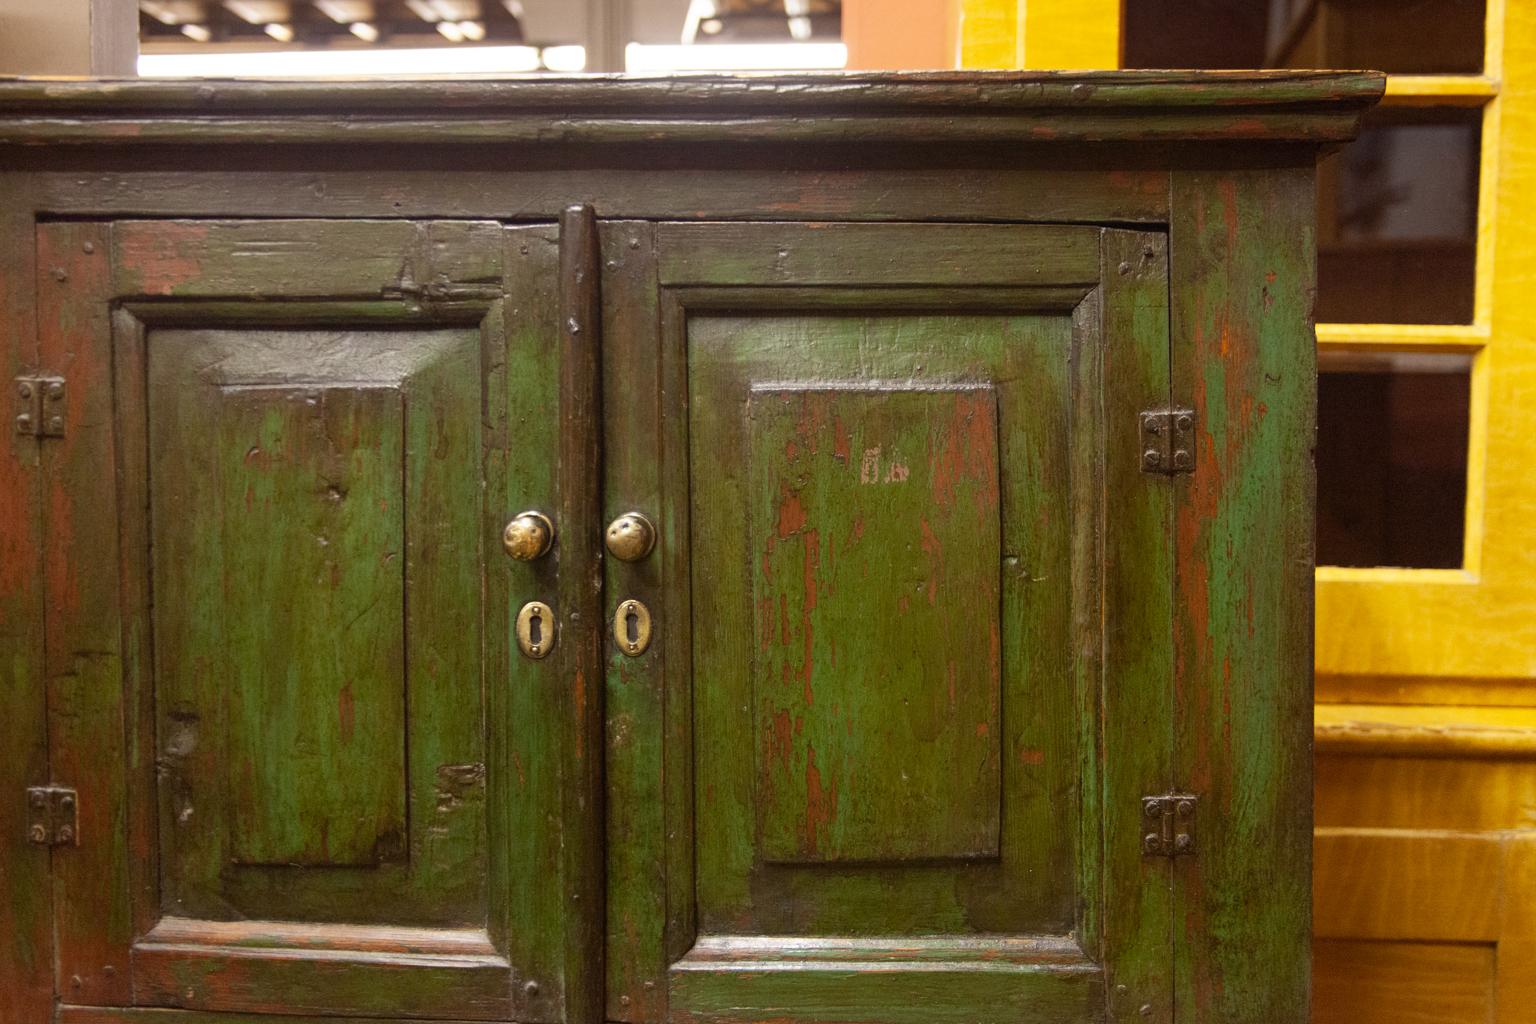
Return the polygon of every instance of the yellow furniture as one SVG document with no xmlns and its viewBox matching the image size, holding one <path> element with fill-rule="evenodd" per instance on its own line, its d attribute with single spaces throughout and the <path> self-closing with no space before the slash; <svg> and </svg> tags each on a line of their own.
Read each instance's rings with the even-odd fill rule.
<svg viewBox="0 0 1536 1024">
<path fill-rule="evenodd" d="M 1321 567 L 1317 574 L 1317 784 L 1315 862 L 1315 1022 L 1524 1022 L 1536 1019 L 1536 232 L 1536 2 L 1487 0 L 1483 72 L 1465 75 L 1392 75 L 1386 103 L 1419 108 L 1464 107 L 1482 111 L 1475 301 L 1470 324 L 1318 324 L 1318 342 L 1324 352 L 1462 352 L 1472 358 L 1463 563 L 1455 569 Z M 958 61 L 964 67 L 1119 67 L 1122 0 L 951 0 Z M 1357 0 L 1310 1 L 1319 36 L 1329 16 Z M 1400 38 L 1399 43 L 1435 47 L 1435 38 Z M 1393 18 L 1390 5 L 1375 5 L 1370 17 Z"/>
</svg>

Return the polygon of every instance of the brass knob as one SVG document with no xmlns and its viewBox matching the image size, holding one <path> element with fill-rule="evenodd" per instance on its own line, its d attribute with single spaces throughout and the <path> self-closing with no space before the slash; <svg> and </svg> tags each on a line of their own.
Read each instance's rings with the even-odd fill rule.
<svg viewBox="0 0 1536 1024">
<path fill-rule="evenodd" d="M 554 525 L 548 517 L 541 512 L 529 510 L 521 513 L 508 523 L 503 532 L 503 544 L 508 556 L 520 561 L 533 561 L 545 555 L 550 549 L 554 539 Z"/>
<path fill-rule="evenodd" d="M 647 517 L 638 512 L 629 512 L 614 519 L 607 528 L 605 542 L 608 549 L 615 557 L 627 562 L 633 562 L 644 558 L 655 545 L 655 529 Z"/>
</svg>

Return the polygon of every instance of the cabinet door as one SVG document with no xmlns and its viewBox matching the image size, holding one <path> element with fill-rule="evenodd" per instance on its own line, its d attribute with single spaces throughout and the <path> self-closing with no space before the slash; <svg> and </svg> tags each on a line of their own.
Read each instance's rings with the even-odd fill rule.
<svg viewBox="0 0 1536 1024">
<path fill-rule="evenodd" d="M 649 609 L 656 639 L 639 656 L 609 648 L 609 1015 L 620 1020 L 946 1022 L 973 1024 L 1170 1018 L 1169 860 L 1142 855 L 1141 797 L 1169 788 L 1172 588 L 1169 479 L 1142 472 L 1137 413 L 1168 402 L 1167 268 L 1163 235 L 1078 226 L 611 223 L 606 238 L 607 514 L 638 510 L 658 520 L 660 543 L 644 560 L 607 566 L 610 610 L 636 599 Z"/>
<path fill-rule="evenodd" d="M 63 437 L 45 441 L 47 637 L 52 774 L 78 791 L 79 836 L 55 852 L 59 995 L 64 1005 L 182 1007 L 216 1011 L 546 1021 L 563 1019 L 558 727 L 561 698 L 553 663 L 517 658 L 508 650 L 517 602 L 553 598 L 554 566 L 513 562 L 501 553 L 500 528 L 513 513 L 553 502 L 552 435 L 556 421 L 555 230 L 484 223 L 229 221 L 41 224 L 38 232 L 43 366 L 68 380 Z"/>
</svg>

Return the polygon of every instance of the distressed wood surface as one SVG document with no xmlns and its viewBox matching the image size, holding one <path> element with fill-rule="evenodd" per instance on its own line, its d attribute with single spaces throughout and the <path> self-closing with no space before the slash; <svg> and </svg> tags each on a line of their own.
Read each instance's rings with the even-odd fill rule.
<svg viewBox="0 0 1536 1024">
<path fill-rule="evenodd" d="M 56 224 L 38 226 L 39 354 L 45 365 L 78 385 L 67 404 L 64 437 L 42 450 L 46 477 L 44 571 L 51 773 L 78 791 L 80 846 L 55 850 L 53 866 L 58 990 L 81 1002 L 126 1003 L 132 998 L 128 951 L 134 929 L 127 899 L 129 864 L 123 694 L 124 633 L 119 608 L 119 513 L 111 370 L 109 229 L 99 223 Z"/>
<path fill-rule="evenodd" d="M 603 852 L 604 798 L 603 786 L 605 681 L 602 534 L 602 326 L 599 237 L 595 212 L 589 205 L 567 207 L 559 223 L 559 301 L 560 305 L 559 432 L 556 448 L 559 516 L 557 607 L 561 685 L 568 688 L 563 709 L 561 755 L 563 891 L 565 899 L 563 954 L 566 1022 L 595 1024 L 604 1018 Z"/>
<path fill-rule="evenodd" d="M 409 1018 L 397 1016 L 369 1017 L 297 1014 L 277 1016 L 258 1014 L 210 1012 L 141 1007 L 133 1008 L 118 1008 L 59 1005 L 55 1019 L 58 1024 L 272 1024 L 276 1021 L 286 1024 L 426 1024 L 427 1018 Z M 436 1018 L 430 1024 L 470 1024 L 466 1021 Z"/>
<path fill-rule="evenodd" d="M 993 386 L 939 386 L 929 390 L 821 386 L 754 389 L 747 399 L 745 457 L 750 470 L 748 550 L 754 553 L 750 582 L 754 614 L 755 780 L 758 854 L 776 863 L 996 858 L 1001 833 L 1000 751 L 1001 637 L 998 557 L 1000 546 L 998 408 Z M 888 717 L 898 701 L 906 714 Z"/>
<path fill-rule="evenodd" d="M 502 594 L 493 589 L 486 637 L 503 651 L 506 686 L 488 677 L 488 699 L 492 717 L 491 764 L 500 770 L 488 780 L 492 834 L 505 836 L 509 856 L 493 862 L 489 883 L 491 893 L 505 892 L 502 914 L 491 927 L 515 968 L 512 997 L 516 1020 L 549 1024 L 562 1019 L 566 985 L 564 917 L 571 907 L 566 898 L 561 778 L 568 690 L 558 658 L 521 658 L 512 639 L 516 615 L 524 602 L 538 600 L 557 606 L 557 561 L 548 557 L 527 563 L 498 556 L 490 578 L 504 580 Z M 503 314 L 506 345 L 492 348 L 487 374 L 503 410 L 488 441 L 487 545 L 497 549 L 506 520 L 527 508 L 554 512 L 559 491 L 555 453 L 559 431 L 559 230 L 553 223 L 510 227 L 504 233 L 506 303 Z"/>
<path fill-rule="evenodd" d="M 55 866 L 60 945 L 59 993 L 76 1004 L 145 1002 L 202 1009 L 507 1019 L 518 982 L 520 1020 L 561 1020 L 560 927 L 568 906 L 535 888 L 559 871 L 557 732 L 558 683 L 531 699 L 513 747 L 503 736 L 513 722 L 500 680 L 508 676 L 505 635 L 482 636 L 480 594 L 489 614 L 508 614 L 504 584 L 487 586 L 484 560 L 509 512 L 488 494 L 553 487 L 549 448 L 505 450 L 507 420 L 553 422 L 554 377 L 506 373 L 509 343 L 526 369 L 553 366 L 553 309 L 542 323 L 534 310 L 554 283 L 552 237 L 512 250 L 535 259 L 510 270 L 509 235 L 500 225 L 358 223 L 332 238 L 328 223 L 104 225 L 82 222 L 41 227 L 49 327 L 41 335 L 60 370 L 84 386 L 62 443 L 53 447 L 49 628 L 56 634 L 56 768 L 81 790 L 82 826 L 93 837 Z M 514 784 L 527 793 L 518 843 L 508 842 L 512 802 L 503 794 Z M 522 303 L 514 341 L 501 307 L 504 290 Z M 370 254 L 350 276 L 335 269 L 353 248 Z M 299 932 L 248 917 L 307 921 Z"/>
<path fill-rule="evenodd" d="M 1094 652 L 1103 611 L 1096 575 L 1073 559 L 1098 559 L 1102 526 L 1080 538 L 1066 523 L 1095 522 L 1101 492 L 1086 469 L 1103 459 L 1100 336 L 1113 330 L 1125 374 L 1116 409 L 1167 397 L 1166 299 L 1161 253 L 1111 290 L 1112 317 L 1100 324 L 1101 299 L 1084 302 L 1101 276 L 1098 232 L 1081 239 L 1057 229 L 956 228 L 827 226 L 810 232 L 796 226 L 666 225 L 658 230 L 665 433 L 692 443 L 690 464 L 668 470 L 670 495 L 693 492 L 686 509 L 664 509 L 663 522 L 683 524 L 694 573 L 689 602 L 709 611 L 708 629 L 694 634 L 690 662 L 667 660 L 669 702 L 691 723 L 693 757 L 687 757 L 689 732 L 667 731 L 667 769 L 665 833 L 675 837 L 693 816 L 693 842 L 680 848 L 697 857 L 696 883 L 686 884 L 694 861 L 669 850 L 667 927 L 668 991 L 673 1015 L 751 1019 L 827 1013 L 818 1001 L 843 986 L 849 1000 L 841 1011 L 869 1020 L 902 1011 L 883 1001 L 916 955 L 896 935 L 937 931 L 929 957 L 954 963 L 910 982 L 925 1013 L 988 1013 L 967 989 L 967 956 L 1006 961 L 997 933 L 1070 930 L 1087 945 L 1068 974 L 1087 987 L 1053 989 L 1062 976 L 1025 961 L 998 987 L 1030 992 L 1041 1012 L 1093 1019 L 1105 1012 L 1100 947 L 1102 821 L 1075 823 L 1101 811 L 1097 786 L 1100 670 Z M 917 482 L 924 493 L 935 489 L 946 420 L 923 412 L 930 404 L 973 395 L 995 377 L 1000 382 L 997 440 L 1003 453 L 995 478 L 1014 503 L 1000 509 L 1002 534 L 991 543 L 1003 592 L 997 640 L 966 640 L 973 625 L 964 613 L 909 640 L 879 611 L 882 594 L 898 601 L 910 587 L 883 586 L 859 572 L 858 530 L 845 537 L 832 520 L 858 511 L 845 500 L 816 500 L 811 491 L 870 476 L 876 489 Z M 956 839 L 944 828 L 925 832 L 926 800 L 901 798 L 899 735 L 946 720 L 948 697 L 926 710 L 931 688 L 900 683 L 875 660 L 858 658 L 861 634 L 932 647 L 945 645 L 954 632 L 955 699 L 971 692 L 971 661 L 999 657 L 1008 689 L 1000 695 L 997 721 L 968 719 L 968 740 L 985 758 L 994 732 L 1007 755 L 999 766 L 1008 786 L 1001 856 L 967 842 L 940 856 Z M 1161 913 L 1117 919 L 1117 956 L 1145 958 L 1140 977 L 1166 976 L 1171 952 L 1166 905 Z M 875 403 L 882 380 L 894 391 L 870 409 L 896 416 L 903 394 L 921 405 L 883 428 L 891 441 L 916 428 L 911 461 L 890 450 L 873 455 L 879 471 L 864 462 L 873 449 L 852 398 Z M 1119 685 L 1126 732 L 1155 705 L 1155 659 L 1134 661 L 1138 641 L 1130 639 Z M 756 704 L 781 686 L 764 675 L 748 690 L 730 682 L 761 656 L 759 640 L 775 651 L 789 631 L 784 657 L 797 704 L 765 709 Z M 783 811 L 759 810 L 762 774 L 775 764 L 777 718 L 787 718 L 786 750 L 803 750 Z M 902 504 L 889 495 L 869 511 L 890 520 L 864 527 L 896 556 L 907 544 L 921 562 L 924 534 Z M 984 243 L 1003 256 L 983 280 L 1009 280 L 1015 288 L 952 286 L 956 252 L 980 251 Z M 825 417 L 791 417 L 780 430 L 770 412 L 757 442 L 747 443 L 753 407 L 776 398 L 825 405 Z M 841 966 L 809 958 L 785 932 L 852 932 Z M 1133 855 L 1118 862 L 1113 899 L 1133 890 L 1141 863 L 1136 803 L 1127 828 Z M 954 515 L 969 523 L 990 487 L 973 487 L 968 471 L 952 478 Z M 783 585 L 797 587 L 798 601 L 752 600 L 752 576 L 778 580 L 777 555 L 784 554 Z M 839 752 L 873 751 L 887 722 L 894 745 L 854 777 Z M 1134 577 L 1128 566 L 1115 614 L 1129 614 L 1127 637 L 1139 636 Z M 866 830 L 837 841 L 830 826 L 845 811 L 859 828 L 858 807 L 872 796 Z M 937 545 L 957 559 L 988 536 L 969 527 Z M 959 800 L 935 812 L 937 821 L 987 814 L 972 800 Z M 1143 791 L 1135 760 L 1117 778 L 1116 800 Z M 814 509 L 818 510 L 813 604 L 804 577 Z M 1131 517 L 1169 544 L 1167 519 L 1139 508 Z M 1161 608 L 1147 607 L 1143 623 L 1170 637 L 1166 587 Z M 992 890 L 988 873 L 1027 870 L 1030 883 Z M 743 553 L 751 537 L 775 541 L 768 563 Z M 770 850 L 780 820 L 789 825 L 791 860 Z M 1050 809 L 1069 816 L 1047 829 L 1027 823 Z M 977 593 L 955 593 L 942 604 L 971 610 Z M 962 470 L 986 456 L 976 445 L 962 444 Z M 813 744 L 818 756 L 809 760 L 817 720 L 841 726 Z M 773 944 L 749 952 L 722 931 Z M 863 678 L 884 700 L 865 701 L 851 677 Z M 739 561 L 747 568 L 742 577 L 705 568 Z M 689 389 L 686 421 L 674 409 L 685 381 Z M 818 393 L 790 392 L 796 381 L 814 381 Z M 881 581 L 905 562 L 879 561 Z M 989 933 L 982 946 L 966 946 L 971 930 Z M 662 828 L 662 818 L 651 817 L 639 840 Z M 797 260 L 787 264 L 775 254 L 799 245 Z M 620 949 L 647 948 L 619 932 Z M 812 665 L 810 702 L 803 694 L 806 664 Z M 859 290 L 866 280 L 888 283 L 877 293 Z M 991 309 L 991 313 L 954 316 L 944 310 Z M 919 586 L 909 603 L 926 603 L 929 590 Z M 840 865 L 838 841 L 863 844 L 844 847 L 849 862 Z M 988 622 L 985 597 L 972 617 Z M 974 434 L 987 418 L 965 417 Z M 934 679 L 941 697 L 948 686 L 941 671 Z M 960 663 L 968 665 L 965 688 L 958 687 Z M 1030 402 L 1014 391 L 1029 380 Z M 1149 690 L 1129 681 L 1146 672 Z M 701 249 L 684 252 L 695 232 Z M 922 771 L 920 757 L 902 771 Z M 1021 691 L 1019 677 L 1039 681 Z M 804 607 L 814 620 L 806 636 Z"/>
<path fill-rule="evenodd" d="M 657 636 L 643 657 L 627 657 L 614 642 L 605 645 L 607 742 L 605 752 L 606 836 L 624 836 L 623 842 L 606 841 L 606 914 L 607 1020 L 652 1022 L 665 1016 L 665 987 L 657 984 L 666 967 L 667 824 L 653 813 L 665 804 L 669 775 L 662 759 L 669 746 L 664 687 L 665 672 L 679 661 L 679 644 L 686 641 L 688 616 L 678 611 L 685 588 L 665 585 L 677 575 L 678 552 L 685 548 L 663 511 L 664 475 L 672 465 L 661 419 L 663 360 L 658 344 L 659 303 L 654 256 L 654 224 L 620 221 L 602 224 L 603 288 L 604 523 L 629 511 L 640 511 L 654 523 L 660 534 L 650 555 L 634 563 L 605 557 L 605 610 L 633 598 L 650 608 Z"/>
<path fill-rule="evenodd" d="M 1308 162 L 1273 170 L 1193 171 L 1175 173 L 1170 244 L 1175 254 L 1172 285 L 1173 401 L 1196 411 L 1195 473 L 1177 478 L 1175 643 L 1176 785 L 1201 793 L 1199 854 L 1175 865 L 1177 1002 L 1201 1018 L 1240 1024 L 1302 1019 L 1308 1011 L 1309 967 L 1305 954 L 1310 927 L 1314 470 L 1316 354 L 1310 315 L 1315 279 L 1314 168 Z"/>
<path fill-rule="evenodd" d="M 176 83 L 0 82 L 0 166 L 27 171 L 3 209 L 7 365 L 69 374 L 67 437 L 12 444 L 0 477 L 38 511 L 0 526 L 0 640 L 21 723 L 49 714 L 0 757 L 0 783 L 52 777 L 83 789 L 83 846 L 46 853 L 0 836 L 0 919 L 18 938 L 0 973 L 23 1018 L 90 1024 L 248 1024 L 268 1010 L 291 1020 L 749 1021 L 1228 1020 L 1299 1020 L 1306 998 L 1308 502 L 1311 157 L 1316 143 L 1345 139 L 1382 86 L 1374 74 L 773 75 L 434 83 Z M 1136 463 L 1135 412 L 1171 399 L 1198 409 L 1201 444 L 1193 477 L 1146 477 Z M 1139 795 L 1175 787 L 1201 793 L 1200 854 L 1174 862 L 1140 856 Z M 500 554 L 500 526 L 525 507 L 556 515 L 555 557 L 515 564 Z M 539 663 L 514 654 L 509 623 L 534 598 L 560 613 L 560 653 Z M 661 539 L 646 561 L 603 559 L 602 526 L 631 508 L 651 514 Z M 607 639 L 613 606 L 631 596 L 648 604 L 659 632 L 646 656 L 626 659 Z M 1529 923 L 1502 921 L 1499 958 L 1531 946 Z"/>
<path fill-rule="evenodd" d="M 0 801 L 0 935 L 7 936 L 0 959 L 0 990 L 7 994 L 11 1013 L 25 1024 L 46 1020 L 53 1004 L 54 932 L 49 850 L 29 842 L 24 789 L 50 782 L 43 610 L 44 501 L 41 444 L 8 434 L 15 428 L 7 421 L 7 443 L 0 447 L 0 688 L 6 695 L 6 722 L 0 747 L 0 793 L 12 795 Z M 40 370 L 37 310 L 37 241 L 30 211 L 30 183 L 13 175 L 0 175 L 0 321 L 5 327 L 0 339 L 0 380 L 11 397 L 14 377 Z"/>
<path fill-rule="evenodd" d="M 590 153 L 542 159 L 522 148 L 357 147 L 321 152 L 239 147 L 216 160 L 197 146 L 175 147 L 168 152 L 137 150 L 129 161 L 118 162 L 115 154 L 31 147 L 0 148 L 0 166 L 37 167 L 35 205 L 43 212 L 74 216 L 323 217 L 435 217 L 555 219 L 573 196 L 588 196 L 609 217 L 781 220 L 795 215 L 854 220 L 1002 220 L 1160 222 L 1166 219 L 1169 175 L 1161 162 L 1128 145 L 1109 162 L 1085 154 L 988 146 L 917 155 L 906 149 L 875 153 L 871 147 L 783 146 L 748 158 L 736 149 L 670 151 L 648 157 L 642 165 L 611 166 Z M 676 186 L 681 175 L 689 182 L 685 193 Z"/>
<path fill-rule="evenodd" d="M 0 82 L 0 142 L 251 142 L 413 142 L 425 135 L 461 142 L 622 143 L 857 141 L 910 140 L 924 142 L 1215 139 L 1331 141 L 1351 138 L 1358 117 L 1381 93 L 1385 80 L 1374 73 L 1287 72 L 931 72 L 917 73 L 702 75 L 667 80 L 610 76 L 572 76 L 456 82 L 331 82 L 319 87 L 291 82 L 23 81 Z"/>
<path fill-rule="evenodd" d="M 1092 598 L 1079 604 L 1078 642 L 1086 649 L 1100 651 L 1099 673 L 1087 687 L 1102 707 L 1102 732 L 1083 744 L 1083 774 L 1102 779 L 1104 855 L 1102 940 L 1110 974 L 1106 991 L 1110 1013 L 1127 1020 L 1174 1021 L 1171 971 L 1173 908 L 1169 861 L 1142 855 L 1141 796 L 1169 791 L 1173 781 L 1174 703 L 1172 487 L 1167 479 L 1142 473 L 1139 435 L 1133 427 L 1141 410 L 1160 407 L 1170 393 L 1168 294 L 1169 254 L 1165 235 L 1107 229 L 1102 239 L 1103 327 L 1099 345 L 1085 348 L 1080 360 L 1100 362 L 1101 370 L 1079 366 L 1079 402 L 1100 407 L 1101 417 L 1086 417 L 1077 434 L 1097 454 L 1074 485 L 1102 490 L 1107 495 L 1097 520 L 1077 523 L 1081 586 Z M 1093 394 L 1101 379 L 1102 396 Z"/>
</svg>

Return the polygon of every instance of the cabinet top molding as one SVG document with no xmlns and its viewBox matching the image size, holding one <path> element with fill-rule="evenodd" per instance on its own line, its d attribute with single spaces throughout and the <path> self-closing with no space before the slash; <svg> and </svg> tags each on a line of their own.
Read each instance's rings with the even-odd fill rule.
<svg viewBox="0 0 1536 1024">
<path fill-rule="evenodd" d="M 1328 143 L 1352 139 L 1361 116 L 1383 93 L 1385 76 L 1372 72 L 1184 72 L 927 72 L 754 74 L 651 77 L 606 75 L 505 77 L 455 80 L 112 80 L 0 78 L 0 143 L 481 143 L 807 142 L 1025 143 L 1217 140 Z"/>
</svg>

